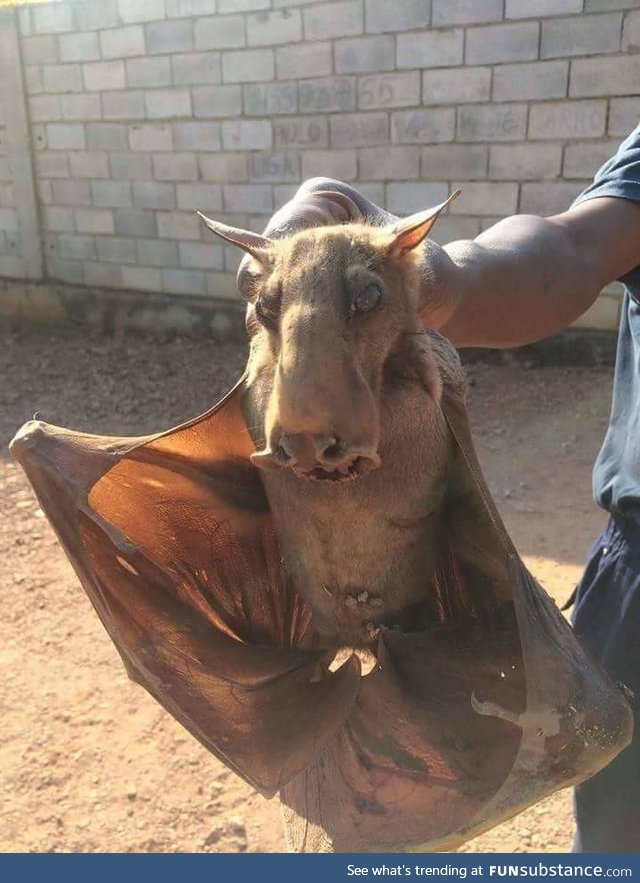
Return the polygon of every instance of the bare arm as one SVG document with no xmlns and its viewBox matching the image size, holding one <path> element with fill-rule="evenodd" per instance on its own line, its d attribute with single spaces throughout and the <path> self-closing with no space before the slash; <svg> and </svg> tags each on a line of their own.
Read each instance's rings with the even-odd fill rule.
<svg viewBox="0 0 640 883">
<path fill-rule="evenodd" d="M 624 199 L 604 197 L 589 200 L 569 211 L 547 219 L 525 215 L 506 218 L 473 240 L 451 243 L 443 249 L 450 261 L 442 260 L 441 280 L 432 305 L 427 305 L 424 312 L 425 323 L 437 327 L 457 346 L 511 347 L 526 344 L 550 335 L 571 323 L 593 303 L 602 287 L 640 265 L 640 205 Z"/>
</svg>

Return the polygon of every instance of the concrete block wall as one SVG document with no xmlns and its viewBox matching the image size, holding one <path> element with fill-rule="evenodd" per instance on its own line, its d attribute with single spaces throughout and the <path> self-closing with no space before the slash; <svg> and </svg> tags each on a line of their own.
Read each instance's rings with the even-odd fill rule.
<svg viewBox="0 0 640 883">
<path fill-rule="evenodd" d="M 400 215 L 427 207 L 458 186 L 464 191 L 435 229 L 440 242 L 474 236 L 501 217 L 518 212 L 549 214 L 565 209 L 640 116 L 640 8 L 628 0 L 232 0 L 67 0 L 20 8 L 16 14 L 46 277 L 71 284 L 182 296 L 233 297 L 237 252 L 214 241 L 193 213 L 199 208 L 226 222 L 258 230 L 306 177 L 325 174 L 353 182 L 374 200 Z M 5 260 L 19 239 L 9 159 L 3 154 L 0 127 L 0 275 L 12 275 Z M 600 327 L 615 325 L 619 296 L 612 289 L 587 321 Z"/>
</svg>

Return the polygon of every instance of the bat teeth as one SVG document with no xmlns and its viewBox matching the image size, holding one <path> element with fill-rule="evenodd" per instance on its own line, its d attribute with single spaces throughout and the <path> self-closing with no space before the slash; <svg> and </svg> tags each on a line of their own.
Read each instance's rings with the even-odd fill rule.
<svg viewBox="0 0 640 883">
<path fill-rule="evenodd" d="M 363 591 L 357 595 L 357 601 L 360 603 L 367 603 L 369 599 L 369 594 L 367 591 Z"/>
</svg>

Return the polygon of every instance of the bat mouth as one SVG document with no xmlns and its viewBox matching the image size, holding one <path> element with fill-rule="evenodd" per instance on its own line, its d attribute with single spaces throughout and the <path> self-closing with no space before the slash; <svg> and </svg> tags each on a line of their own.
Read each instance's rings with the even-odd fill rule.
<svg viewBox="0 0 640 883">
<path fill-rule="evenodd" d="M 308 464 L 292 463 L 278 451 L 265 450 L 260 452 L 254 453 L 251 457 L 253 464 L 265 470 L 280 469 L 287 469 L 297 477 L 309 481 L 336 483 L 352 481 L 365 476 L 380 467 L 381 461 L 377 453 L 358 454 L 351 462 L 333 465 L 329 463 L 319 464 Z"/>
<path fill-rule="evenodd" d="M 302 469 L 294 467 L 294 471 L 296 475 L 307 480 L 327 482 L 343 482 L 352 481 L 369 473 L 380 466 L 379 459 L 377 463 L 370 457 L 358 456 L 350 465 L 337 466 L 332 468 L 327 466 L 316 466 L 310 469 Z"/>
</svg>

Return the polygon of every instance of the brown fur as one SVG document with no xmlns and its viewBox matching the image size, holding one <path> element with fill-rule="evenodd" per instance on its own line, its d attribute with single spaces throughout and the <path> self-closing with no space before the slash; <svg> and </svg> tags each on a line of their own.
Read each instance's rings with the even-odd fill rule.
<svg viewBox="0 0 640 883">
<path fill-rule="evenodd" d="M 413 627 L 436 618 L 435 603 L 424 590 L 438 558 L 440 522 L 439 510 L 452 443 L 439 403 L 443 382 L 460 380 L 456 353 L 435 336 L 424 333 L 419 319 L 418 268 L 414 251 L 399 254 L 388 231 L 356 225 L 313 229 L 278 242 L 256 261 L 247 323 L 251 336 L 246 414 L 257 447 L 273 450 L 282 431 L 316 433 L 346 438 L 379 454 L 381 465 L 377 470 L 351 481 L 311 481 L 282 466 L 264 471 L 263 479 L 278 532 L 284 563 L 296 587 L 313 610 L 315 629 L 327 642 L 363 646 L 373 641 L 378 625 Z M 383 290 L 383 304 L 371 313 L 351 315 L 348 299 L 372 281 Z M 257 297 L 272 303 L 280 295 L 279 321 L 267 329 L 257 320 L 254 307 Z"/>
</svg>

